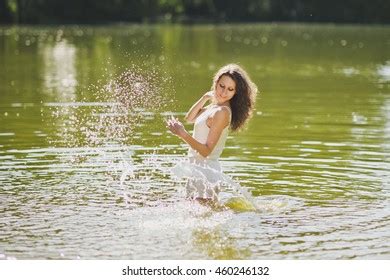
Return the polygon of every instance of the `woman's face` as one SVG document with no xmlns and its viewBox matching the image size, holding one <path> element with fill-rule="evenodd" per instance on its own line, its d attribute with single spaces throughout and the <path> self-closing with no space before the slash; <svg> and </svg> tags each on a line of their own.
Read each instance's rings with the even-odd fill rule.
<svg viewBox="0 0 390 280">
<path fill-rule="evenodd" d="M 222 104 L 230 100 L 234 95 L 236 91 L 236 84 L 234 80 L 228 76 L 226 75 L 222 75 L 216 84 L 215 97 L 217 101 L 218 104 Z"/>
</svg>

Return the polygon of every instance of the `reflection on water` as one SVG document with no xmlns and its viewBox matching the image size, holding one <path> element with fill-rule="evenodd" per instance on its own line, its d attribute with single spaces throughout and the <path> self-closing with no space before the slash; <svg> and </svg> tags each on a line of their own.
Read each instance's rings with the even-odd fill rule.
<svg viewBox="0 0 390 280">
<path fill-rule="evenodd" d="M 76 76 L 77 76 L 75 64 L 76 62 L 76 48 L 65 40 L 54 43 L 54 46 L 46 45 L 42 51 L 43 53 L 43 58 L 45 69 L 43 74 L 44 80 L 45 91 L 53 95 L 53 99 L 59 102 L 70 102 L 76 99 L 75 93 L 77 84 Z"/>
<path fill-rule="evenodd" d="M 194 245 L 195 249 L 200 250 L 207 254 L 208 257 L 212 259 L 249 259 L 251 255 L 251 251 L 248 247 L 244 249 L 235 247 L 235 238 L 229 236 L 226 232 L 222 232 L 217 228 L 210 230 L 200 229 L 196 229 L 193 233 Z"/>
<path fill-rule="evenodd" d="M 389 160 L 390 118 L 388 37 L 390 30 L 385 27 L 279 25 L 153 26 L 84 27 L 35 27 L 0 27 L 0 58 L 8 68 L 0 74 L 0 259 L 38 259 L 310 259 L 384 259 L 390 257 Z M 221 65 L 231 61 L 243 64 L 261 89 L 256 112 L 246 131 L 229 136 L 221 164 L 225 173 L 233 179 L 256 207 L 249 210 L 241 196 L 232 201 L 228 195 L 241 193 L 227 188 L 222 191 L 221 198 L 230 208 L 211 208 L 185 199 L 184 180 L 172 177 L 172 167 L 183 160 L 188 147 L 165 131 L 163 119 L 171 114 L 181 118 L 198 96 L 209 89 L 213 72 Z"/>
<path fill-rule="evenodd" d="M 390 61 L 387 61 L 385 65 L 382 65 L 378 66 L 378 70 L 377 71 L 379 78 L 379 82 L 389 82 L 390 80 Z"/>
</svg>

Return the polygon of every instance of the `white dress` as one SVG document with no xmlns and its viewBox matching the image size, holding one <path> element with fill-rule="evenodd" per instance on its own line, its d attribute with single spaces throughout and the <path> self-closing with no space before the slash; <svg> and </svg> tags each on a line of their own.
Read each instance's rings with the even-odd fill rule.
<svg viewBox="0 0 390 280">
<path fill-rule="evenodd" d="M 218 160 L 224 148 L 227 137 L 231 119 L 231 109 L 226 105 L 230 112 L 230 119 L 229 124 L 224 128 L 216 145 L 207 158 L 203 157 L 195 150 L 191 148 L 188 150 L 189 162 L 192 176 L 187 180 L 186 189 L 187 197 L 194 199 L 199 198 L 218 200 L 218 194 L 220 190 L 220 186 L 225 177 L 222 171 L 221 166 Z M 206 144 L 207 139 L 210 129 L 207 125 L 207 119 L 215 113 L 221 106 L 214 105 L 208 107 L 202 114 L 197 117 L 194 124 L 193 137 L 202 144 Z"/>
</svg>

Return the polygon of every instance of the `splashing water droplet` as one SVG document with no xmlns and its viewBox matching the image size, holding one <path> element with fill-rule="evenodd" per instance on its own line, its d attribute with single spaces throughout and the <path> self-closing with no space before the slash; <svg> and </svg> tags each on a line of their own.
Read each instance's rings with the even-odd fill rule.
<svg viewBox="0 0 390 280">
<path fill-rule="evenodd" d="M 132 143 L 135 129 L 144 121 L 145 117 L 142 113 L 163 110 L 169 103 L 171 98 L 167 98 L 168 91 L 165 89 L 170 87 L 171 80 L 160 73 L 157 66 L 152 70 L 145 70 L 140 67 L 133 65 L 119 75 L 111 79 L 103 85 L 91 85 L 88 91 L 89 99 L 93 99 L 95 102 L 88 102 L 87 98 L 83 98 L 81 102 L 76 102 L 69 104 L 57 104 L 52 113 L 55 122 L 60 123 L 60 129 L 57 134 L 59 139 L 51 141 L 57 145 L 63 145 L 67 147 L 77 147 L 84 146 L 93 147 L 104 146 L 108 143 L 116 143 L 120 145 Z"/>
</svg>

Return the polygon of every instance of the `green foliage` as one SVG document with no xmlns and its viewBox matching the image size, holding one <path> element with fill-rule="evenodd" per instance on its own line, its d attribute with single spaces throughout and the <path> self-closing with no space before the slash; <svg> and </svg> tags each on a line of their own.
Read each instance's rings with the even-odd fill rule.
<svg viewBox="0 0 390 280">
<path fill-rule="evenodd" d="M 4 0 L 0 0 L 0 23 L 3 23 L 12 22 L 12 14 L 13 16 L 12 8 L 8 2 L 10 1 Z"/>
<path fill-rule="evenodd" d="M 263 21 L 293 21 L 316 22 L 390 23 L 390 0 L 374 0 L 370 1 L 358 0 L 321 0 L 317 1 L 311 0 L 243 0 L 239 1 L 231 0 L 102 0 L 98 1 L 90 0 L 0 0 L 0 22 L 32 23 L 36 24 L 45 23 L 92 23 L 156 21 L 201 22 L 207 21 L 216 22 L 240 22 Z"/>
</svg>

